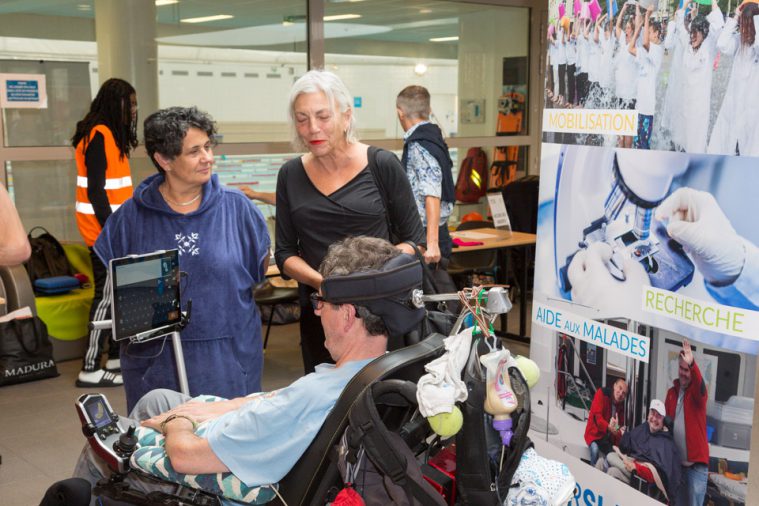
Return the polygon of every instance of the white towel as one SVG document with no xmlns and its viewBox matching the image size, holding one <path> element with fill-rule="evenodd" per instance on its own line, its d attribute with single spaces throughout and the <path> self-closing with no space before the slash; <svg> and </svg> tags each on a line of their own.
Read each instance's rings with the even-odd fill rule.
<svg viewBox="0 0 759 506">
<path fill-rule="evenodd" d="M 455 403 L 464 401 L 467 397 L 467 389 L 461 378 L 461 372 L 468 359 L 471 347 L 473 327 L 470 327 L 453 336 L 444 338 L 445 354 L 424 366 L 427 373 L 420 378 L 417 385 L 417 400 L 421 414 L 426 418 L 441 413 L 450 413 Z"/>
</svg>

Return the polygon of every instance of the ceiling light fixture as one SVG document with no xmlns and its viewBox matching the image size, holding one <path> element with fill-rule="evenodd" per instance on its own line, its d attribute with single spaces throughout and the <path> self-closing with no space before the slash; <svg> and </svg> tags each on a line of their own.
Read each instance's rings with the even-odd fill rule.
<svg viewBox="0 0 759 506">
<path fill-rule="evenodd" d="M 429 67 L 425 64 L 423 63 L 419 63 L 415 65 L 414 69 L 414 73 L 420 76 L 424 75 L 427 71 Z"/>
<path fill-rule="evenodd" d="M 452 36 L 450 37 L 446 37 L 430 38 L 429 41 L 434 42 L 441 42 L 456 41 L 460 40 L 458 36 Z"/>
<path fill-rule="evenodd" d="M 88 4 L 78 4 L 77 6 L 77 10 L 82 11 L 91 11 L 92 9 L 92 7 Z"/>
<path fill-rule="evenodd" d="M 174 4 L 179 3 L 179 0 L 155 0 L 155 6 L 161 6 L 170 5 Z"/>
<path fill-rule="evenodd" d="M 362 16 L 358 14 L 344 14 L 340 15 L 336 15 L 324 16 L 323 20 L 326 22 L 327 21 L 335 21 L 340 20 L 357 19 L 362 17 Z"/>
<path fill-rule="evenodd" d="M 230 19 L 235 17 L 231 15 L 219 14 L 221 15 L 216 15 L 200 17 L 192 18 L 181 19 L 180 22 L 185 23 L 201 23 L 213 21 Z"/>
</svg>

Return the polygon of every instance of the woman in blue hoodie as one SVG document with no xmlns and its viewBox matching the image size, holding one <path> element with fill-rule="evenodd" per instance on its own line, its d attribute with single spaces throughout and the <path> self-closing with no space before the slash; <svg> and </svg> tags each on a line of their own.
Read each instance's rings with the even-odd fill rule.
<svg viewBox="0 0 759 506">
<path fill-rule="evenodd" d="M 233 398 L 260 391 L 263 363 L 260 315 L 252 295 L 252 287 L 263 279 L 267 268 L 270 242 L 265 221 L 259 210 L 240 192 L 222 187 L 213 171 L 214 122 L 209 115 L 194 108 L 173 107 L 153 113 L 144 122 L 145 147 L 158 172 L 144 180 L 135 191 L 132 199 L 127 201 L 111 216 L 95 245 L 95 251 L 106 265 L 113 258 L 175 248 L 179 250 L 181 270 L 188 273 L 188 280 L 183 284 L 182 299 L 194 301 L 192 319 L 181 335 L 191 396 L 207 394 Z M 155 388 L 179 390 L 173 353 L 168 336 L 145 343 L 122 343 L 121 366 L 127 398 L 127 409 L 131 410 L 142 395 Z"/>
</svg>

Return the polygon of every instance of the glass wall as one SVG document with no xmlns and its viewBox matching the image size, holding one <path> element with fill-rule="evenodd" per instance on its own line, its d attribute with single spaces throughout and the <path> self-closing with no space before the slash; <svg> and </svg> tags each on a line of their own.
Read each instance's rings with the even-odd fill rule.
<svg viewBox="0 0 759 506">
<path fill-rule="evenodd" d="M 417 0 L 252 0 L 180 0 L 174 3 L 152 0 L 129 0 L 149 7 L 155 1 L 158 106 L 195 105 L 211 113 L 218 123 L 222 142 L 217 148 L 217 170 L 224 181 L 234 185 L 243 182 L 263 191 L 273 191 L 276 171 L 283 160 L 292 157 L 287 119 L 288 93 L 293 82 L 307 70 L 309 58 L 340 74 L 355 97 L 354 105 L 361 138 L 400 153 L 402 133 L 394 110 L 397 91 L 410 84 L 420 84 L 431 90 L 434 119 L 445 131 L 457 169 L 468 148 L 481 145 L 493 163 L 507 156 L 524 172 L 535 156 L 537 143 L 531 144 L 529 113 L 529 68 L 539 68 L 529 53 L 531 10 L 525 0 L 483 0 L 486 6 L 469 1 Z M 0 176 L 14 193 L 26 226 L 45 225 L 65 240 L 79 240 L 73 220 L 74 184 L 73 150 L 69 144 L 76 122 L 83 117 L 101 82 L 111 76 L 100 75 L 98 48 L 107 34 L 97 41 L 95 0 L 61 0 L 54 2 L 0 2 L 0 73 L 44 74 L 49 104 L 45 109 L 2 109 L 0 161 L 6 169 Z M 134 185 L 154 171 L 141 147 L 131 155 Z M 313 19 L 311 35 L 307 29 L 307 12 L 324 15 Z M 143 119 L 153 111 L 141 103 L 139 115 Z M 269 216 L 274 209 L 266 206 L 261 209 Z"/>
<path fill-rule="evenodd" d="M 325 21 L 325 65 L 340 75 L 356 97 L 356 117 L 368 138 L 400 138 L 403 134 L 395 113 L 395 99 L 399 91 L 411 84 L 425 86 L 431 93 L 434 119 L 450 137 L 526 134 L 529 55 L 529 8 L 491 6 L 457 2 L 433 2 L 422 0 L 368 0 L 356 3 L 326 2 Z M 345 35 L 342 26 L 351 28 Z M 330 33 L 342 33 L 331 38 Z"/>
</svg>

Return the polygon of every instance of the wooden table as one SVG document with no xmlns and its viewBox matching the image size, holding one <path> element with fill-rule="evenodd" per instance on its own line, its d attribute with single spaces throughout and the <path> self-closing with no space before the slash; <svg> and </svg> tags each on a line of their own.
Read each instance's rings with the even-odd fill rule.
<svg viewBox="0 0 759 506">
<path fill-rule="evenodd" d="M 527 253 L 527 248 L 536 244 L 536 234 L 513 232 L 491 228 L 480 228 L 462 231 L 451 232 L 452 238 L 457 238 L 467 242 L 481 242 L 482 244 L 470 246 L 461 246 L 453 248 L 453 254 L 481 250 L 497 249 L 499 270 L 505 277 L 507 265 L 506 249 L 520 247 Z M 529 336 L 525 335 L 527 311 L 527 300 L 526 296 L 528 279 L 527 273 L 528 271 L 526 261 L 521 275 L 519 335 L 514 337 L 521 341 L 529 342 Z M 505 336 L 507 319 L 506 315 L 502 315 L 501 324 L 502 331 Z M 496 282 L 500 283 L 506 280 L 497 278 Z"/>
<path fill-rule="evenodd" d="M 269 265 L 267 270 L 265 274 L 265 277 L 273 277 L 280 276 L 281 274 L 275 262 L 272 261 Z"/>
</svg>

